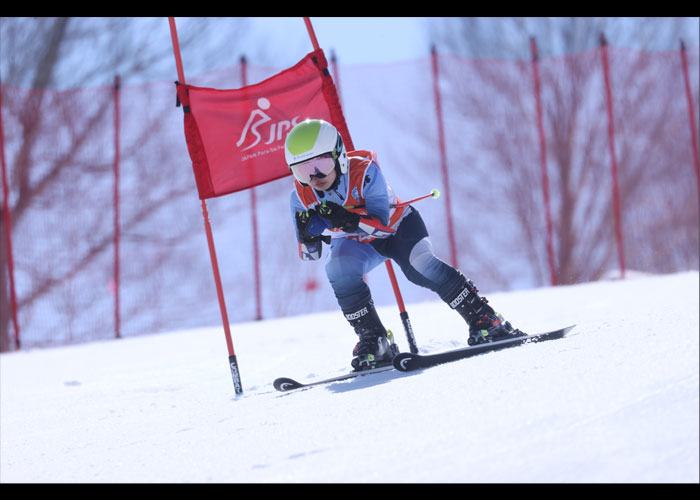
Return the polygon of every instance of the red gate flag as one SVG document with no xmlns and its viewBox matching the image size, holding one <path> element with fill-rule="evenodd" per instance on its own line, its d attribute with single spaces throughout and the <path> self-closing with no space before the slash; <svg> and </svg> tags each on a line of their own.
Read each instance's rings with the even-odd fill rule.
<svg viewBox="0 0 700 500">
<path fill-rule="evenodd" d="M 318 49 L 308 54 L 297 64 L 260 83 L 232 90 L 222 90 L 177 84 L 177 95 L 185 113 L 185 134 L 200 199 L 217 197 L 246 189 L 290 175 L 284 156 L 284 139 L 293 126 L 307 118 L 323 119 L 335 125 L 348 145 L 352 145 L 334 85 L 327 68 L 327 62 L 322 50 Z"/>
</svg>

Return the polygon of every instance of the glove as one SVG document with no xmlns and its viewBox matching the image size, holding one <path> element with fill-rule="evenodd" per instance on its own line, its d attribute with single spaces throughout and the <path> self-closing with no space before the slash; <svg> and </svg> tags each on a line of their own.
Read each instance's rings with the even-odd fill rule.
<svg viewBox="0 0 700 500">
<path fill-rule="evenodd" d="M 308 210 L 295 213 L 295 221 L 299 236 L 299 241 L 306 244 L 313 243 L 320 241 L 330 242 L 330 236 L 323 236 L 320 234 L 316 235 L 309 233 L 309 227 L 316 212 L 313 208 Z"/>
<path fill-rule="evenodd" d="M 325 201 L 317 208 L 317 214 L 329 223 L 330 227 L 336 229 L 340 229 L 347 233 L 353 233 L 357 231 L 360 220 L 360 215 L 349 211 L 343 207 L 333 202 Z"/>
</svg>

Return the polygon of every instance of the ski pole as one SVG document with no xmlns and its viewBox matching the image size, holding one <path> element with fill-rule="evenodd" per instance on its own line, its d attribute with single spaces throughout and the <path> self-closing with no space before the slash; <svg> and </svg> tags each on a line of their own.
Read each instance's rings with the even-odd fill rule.
<svg viewBox="0 0 700 500">
<path fill-rule="evenodd" d="M 435 188 L 431 190 L 430 194 L 425 195 L 411 200 L 395 204 L 392 206 L 396 208 L 411 204 L 425 199 L 430 198 L 436 199 L 439 198 L 440 194 L 439 190 Z"/>
<path fill-rule="evenodd" d="M 398 208 L 420 201 L 428 198 L 432 198 L 436 199 L 440 197 L 440 193 L 438 189 L 432 189 L 430 193 L 411 200 L 406 201 L 390 205 L 390 208 Z M 346 206 L 345 208 L 363 208 L 367 205 L 363 204 L 355 205 Z"/>
</svg>

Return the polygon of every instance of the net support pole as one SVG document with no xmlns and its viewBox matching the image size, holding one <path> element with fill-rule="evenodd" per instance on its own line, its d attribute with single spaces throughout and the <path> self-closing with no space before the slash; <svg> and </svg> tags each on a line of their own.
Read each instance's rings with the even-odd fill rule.
<svg viewBox="0 0 700 500">
<path fill-rule="evenodd" d="M 600 37 L 601 54 L 603 69 L 608 120 L 609 151 L 610 151 L 613 185 L 613 206 L 614 212 L 615 230 L 621 279 L 625 279 L 625 261 L 622 226 L 620 196 L 618 178 L 618 168 L 615 151 L 615 143 L 614 118 L 608 56 L 607 48 L 608 44 L 605 35 L 601 32 Z"/>
<path fill-rule="evenodd" d="M 694 162 L 694 167 L 699 197 L 700 195 L 700 163 L 698 147 L 698 134 L 696 129 L 693 98 L 690 83 L 686 48 L 682 39 L 680 42 L 681 48 L 680 52 L 684 79 L 685 90 L 688 109 L 690 128 Z"/>
<path fill-rule="evenodd" d="M 239 369 L 232 340 L 220 274 L 211 225 L 208 212 L 206 201 L 202 198 L 201 206 L 211 262 L 216 288 L 229 357 L 229 365 L 236 395 L 239 395 L 243 393 Z M 168 17 L 169 21 L 174 54 L 175 58 L 178 76 L 180 83 L 184 85 L 186 84 L 174 17 Z"/>
<path fill-rule="evenodd" d="M 451 207 L 450 183 L 447 162 L 443 117 L 442 113 L 441 96 L 439 86 L 439 72 L 438 57 L 435 45 L 431 46 L 431 62 L 433 81 L 434 100 L 437 124 L 438 140 L 440 155 L 440 162 L 443 180 L 443 190 L 445 194 L 446 217 L 447 221 L 451 264 L 458 269 L 458 260 L 455 237 L 453 219 Z"/>
<path fill-rule="evenodd" d="M 342 108 L 342 92 L 341 85 L 338 68 L 337 63 L 337 59 L 335 51 L 331 50 L 331 63 L 333 74 L 335 77 L 335 83 L 338 93 L 339 100 Z"/>
<path fill-rule="evenodd" d="M 396 276 L 390 259 L 386 259 L 385 264 L 400 313 L 400 316 L 411 352 L 416 354 L 418 351 L 414 334 L 408 314 L 406 311 Z M 314 50 L 318 50 L 320 47 L 311 22 L 309 17 L 303 17 Z M 351 141 L 346 147 L 351 150 L 355 149 Z M 334 71 L 337 76 L 337 67 L 334 67 Z M 334 61 L 335 64 L 335 57 L 333 57 Z"/>
<path fill-rule="evenodd" d="M 20 338 L 20 331 L 18 322 L 18 318 L 16 292 L 14 278 L 14 267 L 12 247 L 11 228 L 11 217 L 9 205 L 9 189 L 7 177 L 7 167 L 5 158 L 4 141 L 4 132 L 2 120 L 2 83 L 0 80 L 0 161 L 2 172 L 3 198 L 3 211 L 5 230 L 5 236 L 7 260 L 7 270 L 9 278 L 10 290 L 10 303 L 11 315 L 14 328 L 14 337 L 15 349 L 19 350 L 21 345 Z M 5 284 L 0 284 L 1 287 Z"/>
<path fill-rule="evenodd" d="M 259 240 L 257 218 L 257 197 L 256 188 L 252 187 L 249 191 L 250 195 L 251 219 L 253 246 L 253 263 L 255 300 L 255 320 L 262 320 L 261 280 L 260 269 L 260 263 Z M 247 62 L 245 56 L 241 56 L 240 60 L 241 70 L 241 83 L 243 87 L 247 86 Z"/>
<path fill-rule="evenodd" d="M 119 180 L 120 176 L 119 167 L 120 158 L 119 154 L 120 148 L 120 115 L 119 111 L 120 89 L 120 77 L 117 75 L 114 80 L 114 163 L 113 167 L 114 177 L 114 190 L 113 194 L 114 212 L 114 275 L 113 279 L 114 301 L 114 314 L 115 338 L 121 338 L 120 319 L 120 228 L 119 224 L 120 216 Z"/>
<path fill-rule="evenodd" d="M 532 59 L 532 63 L 537 116 L 537 124 L 540 146 L 540 157 L 541 173 L 543 192 L 543 199 L 545 211 L 546 231 L 546 246 L 549 270 L 550 272 L 550 285 L 557 286 L 553 244 L 553 228 L 551 215 L 549 186 L 547 168 L 547 160 L 546 143 L 543 124 L 541 100 L 541 91 L 539 73 L 539 60 L 537 46 L 535 38 L 531 36 L 530 41 Z"/>
</svg>

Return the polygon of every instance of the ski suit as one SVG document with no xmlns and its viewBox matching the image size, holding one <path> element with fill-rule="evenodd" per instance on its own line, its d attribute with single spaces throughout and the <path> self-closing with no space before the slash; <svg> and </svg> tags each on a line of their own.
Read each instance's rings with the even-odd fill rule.
<svg viewBox="0 0 700 500">
<path fill-rule="evenodd" d="M 355 233 L 349 234 L 337 229 L 329 229 L 326 220 L 315 214 L 309 226 L 309 232 L 315 235 L 326 234 L 331 236 L 330 250 L 325 266 L 327 276 L 343 313 L 350 314 L 371 300 L 371 292 L 362 277 L 389 258 L 395 261 L 411 282 L 434 291 L 445 301 L 465 282 L 462 273 L 439 259 L 434 254 L 426 227 L 418 211 L 413 206 L 391 207 L 398 200 L 386 181 L 372 151 L 348 151 L 348 171 L 340 177 L 334 188 L 324 191 L 318 191 L 295 180 L 295 188 L 291 194 L 290 200 L 292 219 L 297 212 L 311 209 L 326 200 L 343 206 L 364 205 L 364 209 L 352 209 L 370 217 L 369 224 L 361 224 Z M 320 258 L 320 250 L 316 255 L 302 254 L 305 261 Z M 301 241 L 297 230 L 297 239 Z"/>
</svg>

